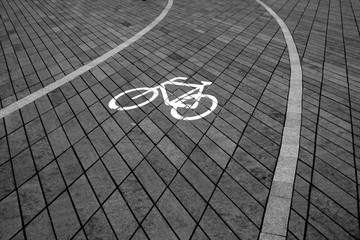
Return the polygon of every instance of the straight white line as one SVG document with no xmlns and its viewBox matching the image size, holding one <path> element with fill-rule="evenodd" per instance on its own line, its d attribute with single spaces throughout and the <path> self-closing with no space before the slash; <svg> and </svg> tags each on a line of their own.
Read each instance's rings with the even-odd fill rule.
<svg viewBox="0 0 360 240">
<path fill-rule="evenodd" d="M 136 41 L 148 32 L 160 22 L 167 14 L 171 8 L 173 4 L 173 0 L 169 0 L 165 8 L 157 18 L 151 23 L 139 32 L 132 37 L 121 44 L 115 48 L 102 55 L 86 65 L 83 66 L 53 83 L 48 85 L 41 89 L 23 98 L 0 110 L 0 119 L 1 119 L 32 102 L 43 96 L 56 89 L 68 82 L 69 82 L 84 73 L 98 65 L 127 47 Z"/>
<path fill-rule="evenodd" d="M 290 76 L 290 83 L 285 123 L 280 150 L 267 204 L 260 236 L 260 240 L 273 239 L 280 239 L 285 240 L 286 238 L 289 217 L 296 169 L 299 151 L 301 121 L 302 87 L 302 71 L 299 57 L 295 43 L 289 30 L 284 21 L 268 6 L 259 0 L 255 0 L 260 4 L 272 15 L 279 25 L 283 34 L 287 45 L 289 56 L 291 73 Z"/>
</svg>

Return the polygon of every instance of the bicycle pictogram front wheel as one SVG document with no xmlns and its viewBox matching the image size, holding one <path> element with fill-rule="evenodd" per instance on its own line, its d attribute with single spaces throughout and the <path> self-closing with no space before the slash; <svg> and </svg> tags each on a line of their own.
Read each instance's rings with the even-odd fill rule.
<svg viewBox="0 0 360 240">
<path fill-rule="evenodd" d="M 202 94 L 200 98 L 195 101 L 200 101 L 200 99 L 205 98 L 205 99 L 207 98 L 211 100 L 211 105 L 210 109 L 206 109 L 208 110 L 204 112 L 203 113 L 192 116 L 188 116 L 188 117 L 180 115 L 178 112 L 179 105 L 175 104 L 172 107 L 171 111 L 171 115 L 175 118 L 181 120 L 186 120 L 190 121 L 193 120 L 197 120 L 204 117 L 208 115 L 216 109 L 218 103 L 216 98 L 214 96 L 210 95 Z M 187 109 L 189 109 L 188 107 Z"/>
<path fill-rule="evenodd" d="M 127 90 L 117 95 L 111 99 L 108 105 L 110 109 L 125 110 L 129 110 L 144 106 L 145 105 L 154 100 L 158 95 L 159 94 L 157 89 L 153 88 L 143 87 L 144 88 L 139 88 Z"/>
</svg>

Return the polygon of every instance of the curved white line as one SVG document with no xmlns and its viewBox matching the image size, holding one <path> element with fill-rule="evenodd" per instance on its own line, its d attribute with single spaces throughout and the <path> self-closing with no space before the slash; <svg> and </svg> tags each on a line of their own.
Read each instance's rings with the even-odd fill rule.
<svg viewBox="0 0 360 240">
<path fill-rule="evenodd" d="M 259 0 L 255 0 L 260 4 L 271 14 L 280 26 L 286 42 L 289 54 L 291 74 L 290 75 L 290 83 L 287 108 L 285 124 L 283 132 L 281 147 L 270 191 L 260 236 L 260 240 L 271 239 L 286 239 L 288 222 L 290 211 L 292 195 L 298 156 L 300 139 L 301 117 L 302 89 L 302 71 L 299 57 L 295 43 L 288 28 L 282 19 L 268 6 Z"/>
<path fill-rule="evenodd" d="M 173 4 L 173 0 L 169 0 L 165 8 L 157 18 L 146 27 L 132 37 L 113 49 L 102 55 L 86 65 L 83 66 L 53 83 L 48 85 L 41 89 L 23 98 L 0 110 L 0 120 L 15 111 L 20 109 L 30 103 L 45 95 L 77 77 L 82 74 L 93 68 L 119 52 L 130 45 L 136 41 L 158 24 L 167 14 L 171 8 Z"/>
</svg>

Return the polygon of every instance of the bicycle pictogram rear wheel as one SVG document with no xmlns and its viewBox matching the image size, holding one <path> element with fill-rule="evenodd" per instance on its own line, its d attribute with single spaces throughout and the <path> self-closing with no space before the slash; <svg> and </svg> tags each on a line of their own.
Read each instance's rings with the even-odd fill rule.
<svg viewBox="0 0 360 240">
<path fill-rule="evenodd" d="M 159 94 L 157 89 L 153 88 L 143 87 L 144 88 L 139 88 L 127 90 L 117 95 L 113 98 L 110 101 L 108 105 L 110 109 L 124 110 L 122 111 L 134 109 L 145 105 L 154 100 L 158 95 Z M 126 94 L 132 100 L 133 100 L 131 103 L 127 104 L 126 102 L 125 106 L 121 106 L 117 103 L 121 103 L 120 97 L 124 96 L 125 98 Z M 139 98 L 143 98 L 147 99 L 143 102 L 138 103 L 136 99 L 141 99 Z M 153 95 L 149 98 L 148 98 L 144 95 L 149 95 L 151 94 Z M 135 92 L 137 91 L 138 93 Z"/>
<path fill-rule="evenodd" d="M 210 95 L 203 94 L 200 98 L 201 99 L 195 100 L 198 101 L 203 98 L 208 98 L 210 99 L 212 103 L 210 109 L 201 114 L 193 116 L 185 117 L 179 114 L 177 110 L 179 106 L 175 104 L 171 110 L 171 113 L 174 118 L 181 120 L 186 120 L 190 121 L 193 120 L 197 120 L 206 116 L 216 109 L 218 102 L 215 96 Z"/>
</svg>

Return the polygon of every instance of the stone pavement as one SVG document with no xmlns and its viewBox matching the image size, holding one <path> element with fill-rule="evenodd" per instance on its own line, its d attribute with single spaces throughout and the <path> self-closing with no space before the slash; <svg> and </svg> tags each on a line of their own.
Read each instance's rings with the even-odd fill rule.
<svg viewBox="0 0 360 240">
<path fill-rule="evenodd" d="M 264 215 L 281 144 L 289 92 L 290 68 L 287 46 L 278 24 L 270 14 L 254 0 L 175 0 L 167 16 L 150 31 L 124 50 L 71 81 L 0 120 L 0 239 L 258 239 L 262 228 Z M 358 167 L 360 163 L 360 2 L 352 0 L 264 0 L 284 21 L 292 34 L 300 57 L 303 74 L 303 93 L 300 147 L 286 239 L 360 239 Z M 2 109 L 60 79 L 127 40 L 150 24 L 165 8 L 167 0 L 34 1 L 30 0 L 0 0 L 0 100 Z M 126 111 L 111 110 L 108 104 L 114 96 L 134 88 L 155 87 L 175 77 L 188 77 L 183 85 L 165 85 L 170 101 L 189 91 L 187 84 L 202 84 L 203 80 L 213 83 L 204 87 L 204 94 L 216 97 L 218 102 L 214 111 L 200 119 L 189 121 L 174 118 L 172 107 L 165 104 L 160 89 L 158 97 L 146 105 Z M 196 109 L 176 109 L 180 115 L 193 117 L 208 111 L 214 102 L 203 96 Z M 139 104 L 147 100 L 145 95 L 137 99 L 125 96 L 116 103 L 124 106 Z"/>
</svg>

